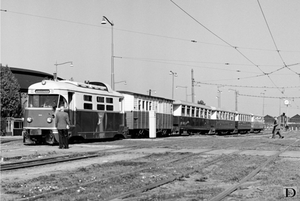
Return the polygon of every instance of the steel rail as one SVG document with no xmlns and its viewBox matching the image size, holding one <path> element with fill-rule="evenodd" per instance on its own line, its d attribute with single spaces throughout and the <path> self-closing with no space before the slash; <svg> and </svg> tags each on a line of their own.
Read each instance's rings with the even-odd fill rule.
<svg viewBox="0 0 300 201">
<path fill-rule="evenodd" d="M 262 168 L 266 167 L 269 163 L 276 159 L 279 155 L 286 151 L 286 150 L 300 140 L 298 139 L 292 143 L 282 150 L 275 154 L 271 157 L 265 162 L 258 167 L 245 177 L 237 184 L 230 187 L 221 193 L 209 200 L 212 201 L 219 201 L 223 199 L 228 195 L 230 194 L 237 189 L 244 183 L 250 179 L 254 176 L 259 172 L 260 172 Z"/>
<path fill-rule="evenodd" d="M 45 158 L 37 159 L 22 161 L 11 163 L 1 164 L 1 172 L 3 171 L 14 170 L 18 169 L 31 167 L 45 165 L 57 163 L 67 162 L 70 161 L 79 160 L 96 157 L 100 157 L 106 153 L 110 151 L 116 150 L 117 151 L 120 149 L 121 152 L 124 148 L 125 147 L 121 147 L 121 148 L 110 149 L 92 152 L 86 152 L 80 155 L 84 155 L 82 156 L 78 156 L 74 157 L 74 153 L 73 155 L 66 155 L 53 157 L 49 157 Z M 133 149 L 135 146 L 131 147 L 129 147 L 129 149 Z"/>
<path fill-rule="evenodd" d="M 20 199 L 17 200 L 19 201 L 23 201 L 34 200 L 48 196 L 54 194 L 60 193 L 64 191 L 74 189 L 76 188 L 85 186 L 98 183 L 103 181 L 115 178 L 126 175 L 132 174 L 156 167 L 157 166 L 174 163 L 180 161 L 194 156 L 201 155 L 203 152 L 195 154 L 194 153 L 175 159 L 167 161 L 160 162 L 149 166 L 145 166 L 126 172 L 124 172 L 118 175 L 104 177 L 99 180 L 89 182 L 85 183 L 81 183 L 77 185 L 75 185 L 61 189 L 49 192 L 46 193 L 33 196 Z"/>
<path fill-rule="evenodd" d="M 129 192 L 124 193 L 120 195 L 118 195 L 112 196 L 106 199 L 105 200 L 105 201 L 109 201 L 116 200 L 125 199 L 129 197 L 130 196 L 135 196 L 139 194 L 153 189 L 166 184 L 169 183 L 174 182 L 172 181 L 178 180 L 191 174 L 214 164 L 223 160 L 224 160 L 224 155 L 222 155 L 212 160 L 207 162 L 192 170 L 187 171 L 184 173 L 177 176 L 174 176 L 164 180 L 148 185 L 144 187 L 139 188 Z"/>
</svg>

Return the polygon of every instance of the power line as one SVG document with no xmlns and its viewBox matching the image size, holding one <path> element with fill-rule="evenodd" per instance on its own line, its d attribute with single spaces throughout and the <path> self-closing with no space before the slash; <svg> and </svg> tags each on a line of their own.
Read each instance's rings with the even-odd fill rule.
<svg viewBox="0 0 300 201">
<path fill-rule="evenodd" d="M 220 84 L 213 83 L 199 82 L 194 82 L 198 84 L 211 85 L 217 86 L 228 87 L 232 87 L 247 88 L 256 88 L 271 89 L 277 89 L 278 87 L 274 87 L 260 86 L 250 86 L 236 85 Z M 286 87 L 279 87 L 279 88 L 289 89 L 296 88 L 300 88 L 300 86 L 288 86 Z"/>
<path fill-rule="evenodd" d="M 266 98 L 283 99 L 281 98 L 290 99 L 300 99 L 300 97 L 286 97 L 272 96 L 264 96 L 256 95 L 242 94 L 239 93 L 238 95 L 241 96 L 253 97 Z"/>
<path fill-rule="evenodd" d="M 264 72 L 260 67 L 251 60 L 244 54 L 239 50 L 237 46 L 234 46 L 232 45 L 228 42 L 212 31 L 196 19 L 186 11 L 177 4 L 172 0 L 169 0 L 175 5 L 182 11 L 197 23 L 200 25 L 213 35 L 222 41 L 230 47 L 232 47 L 234 49 L 247 60 L 259 69 L 264 75 L 268 77 L 271 82 L 272 82 L 274 86 L 276 86 L 278 90 L 282 93 L 275 83 L 268 74 L 269 73 Z"/>
<path fill-rule="evenodd" d="M 116 28 L 114 29 L 116 30 L 133 33 L 137 34 L 146 35 L 157 37 L 165 38 L 170 39 L 184 41 L 188 42 L 199 43 L 209 45 L 213 45 L 217 46 L 228 47 L 228 45 L 224 45 L 215 43 L 203 42 L 203 41 L 187 39 L 169 36 L 156 34 L 141 32 L 129 30 L 122 29 Z M 98 25 L 82 22 L 75 21 L 62 19 L 58 18 L 44 16 L 31 14 L 20 12 L 13 11 L 1 9 L 0 10 L 1 11 L 16 14 L 34 17 L 48 19 L 48 20 L 52 20 L 64 22 L 76 24 L 88 26 L 104 28 L 107 29 L 106 27 Z M 239 46 L 241 47 L 236 46 L 236 48 L 242 49 L 246 49 L 258 51 L 277 51 L 279 50 L 270 49 L 259 48 L 243 47 Z M 290 52 L 299 53 L 300 51 L 294 50 L 280 50 L 282 52 Z"/>
<path fill-rule="evenodd" d="M 259 1 L 260 0 L 257 0 L 259 6 L 265 22 L 271 37 L 274 45 L 279 56 L 281 60 L 284 65 L 284 68 L 286 68 L 298 75 L 300 74 L 295 71 L 289 68 L 288 65 L 287 66 L 280 52 L 280 50 L 279 50 L 274 38 L 273 34 L 272 33 L 269 25 L 263 10 L 261 5 Z M 284 69 L 282 68 L 278 69 L 276 70 L 278 71 Z"/>
</svg>

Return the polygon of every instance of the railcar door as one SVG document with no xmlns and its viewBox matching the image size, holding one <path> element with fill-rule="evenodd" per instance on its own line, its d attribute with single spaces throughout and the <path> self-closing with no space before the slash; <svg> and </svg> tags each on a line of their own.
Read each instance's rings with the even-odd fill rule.
<svg viewBox="0 0 300 201">
<path fill-rule="evenodd" d="M 68 111 L 70 123 L 70 129 L 73 134 L 75 128 L 76 122 L 76 113 L 75 109 L 76 111 L 75 102 L 74 93 L 72 92 L 68 92 Z"/>
</svg>

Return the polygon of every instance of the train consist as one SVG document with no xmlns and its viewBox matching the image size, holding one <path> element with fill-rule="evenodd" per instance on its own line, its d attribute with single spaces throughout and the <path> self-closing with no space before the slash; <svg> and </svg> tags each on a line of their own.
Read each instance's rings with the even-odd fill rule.
<svg viewBox="0 0 300 201">
<path fill-rule="evenodd" d="M 186 134 L 205 133 L 209 134 L 260 132 L 264 126 L 264 120 L 262 116 L 258 116 L 251 114 L 244 114 L 233 111 L 229 111 L 209 106 L 159 97 L 124 91 L 115 91 L 107 84 L 100 82 L 81 83 L 67 80 L 58 81 L 49 80 L 45 80 L 30 86 L 28 90 L 28 107 L 25 108 L 24 127 L 22 134 L 24 143 L 42 143 L 53 144 L 58 141 L 58 132 L 55 126 L 55 115 L 57 107 L 64 106 L 70 118 L 71 125 L 69 131 L 70 140 L 83 139 L 91 139 L 141 137 L 149 137 L 149 111 L 155 111 L 156 117 L 156 130 L 158 136 L 166 136 L 174 134 Z"/>
</svg>

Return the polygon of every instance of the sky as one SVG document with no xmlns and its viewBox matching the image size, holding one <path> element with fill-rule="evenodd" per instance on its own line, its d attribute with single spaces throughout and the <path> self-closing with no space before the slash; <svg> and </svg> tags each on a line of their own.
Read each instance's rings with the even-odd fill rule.
<svg viewBox="0 0 300 201">
<path fill-rule="evenodd" d="M 0 60 L 3 65 L 52 73 L 56 72 L 55 63 L 73 62 L 73 67 L 67 64 L 57 66 L 58 77 L 83 82 L 87 80 L 111 83 L 111 74 L 112 38 L 113 45 L 115 89 L 145 94 L 151 90 L 153 95 L 172 99 L 172 93 L 175 100 L 192 100 L 191 75 L 193 69 L 195 102 L 202 100 L 208 105 L 234 111 L 236 107 L 236 91 L 238 112 L 276 116 L 284 112 L 290 117 L 300 113 L 300 0 L 178 0 L 31 0 L 0 0 L 1 44 Z M 104 15 L 114 24 L 113 33 L 111 24 L 100 24 Z M 173 83 L 173 76 L 170 71 L 177 73 Z M 290 101 L 288 105 L 283 104 L 286 100 Z"/>
</svg>

